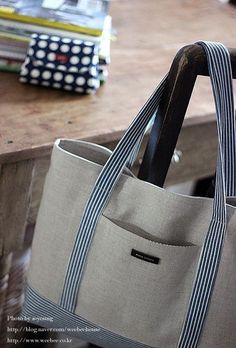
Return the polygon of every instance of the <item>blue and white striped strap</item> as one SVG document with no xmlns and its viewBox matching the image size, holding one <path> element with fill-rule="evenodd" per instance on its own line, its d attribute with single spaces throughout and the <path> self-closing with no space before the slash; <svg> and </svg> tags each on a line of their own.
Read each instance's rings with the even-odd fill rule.
<svg viewBox="0 0 236 348">
<path fill-rule="evenodd" d="M 64 308 L 73 311 L 75 310 L 77 298 L 81 278 L 86 259 L 95 231 L 97 222 L 105 206 L 114 186 L 118 180 L 132 152 L 137 148 L 137 144 L 143 135 L 150 120 L 158 108 L 165 85 L 167 77 L 165 77 L 140 111 L 118 144 L 106 163 L 98 178 L 87 202 L 79 228 L 71 254 L 68 265 L 62 294 L 60 304 Z"/>
<path fill-rule="evenodd" d="M 236 158 L 235 153 L 235 124 L 232 76 L 230 57 L 227 49 L 221 43 L 198 42 L 204 49 L 206 53 L 208 62 L 209 72 L 211 79 L 216 107 L 217 124 L 219 143 L 216 177 L 216 185 L 212 219 L 202 248 L 188 309 L 177 348 L 195 348 L 198 344 L 212 293 L 222 250 L 227 225 L 226 212 L 226 194 L 230 196 L 235 195 L 235 162 Z"/>
<path fill-rule="evenodd" d="M 203 42 L 199 42 L 206 52 L 216 105 L 217 123 L 219 142 L 216 182 L 216 191 L 214 200 L 212 220 L 202 249 L 189 305 L 178 345 L 178 348 L 193 348 L 197 346 L 212 291 L 223 244 L 226 225 L 226 212 L 225 195 L 235 195 L 235 129 L 231 65 L 228 51 L 222 44 Z M 73 312 L 75 308 L 83 270 L 91 243 L 95 232 L 98 220 L 103 211 L 115 185 L 119 178 L 126 163 L 132 156 L 145 131 L 146 126 L 157 110 L 166 82 L 166 78 L 164 78 L 132 123 L 106 163 L 98 178 L 87 202 L 71 254 L 68 265 L 60 303 L 63 308 Z"/>
</svg>

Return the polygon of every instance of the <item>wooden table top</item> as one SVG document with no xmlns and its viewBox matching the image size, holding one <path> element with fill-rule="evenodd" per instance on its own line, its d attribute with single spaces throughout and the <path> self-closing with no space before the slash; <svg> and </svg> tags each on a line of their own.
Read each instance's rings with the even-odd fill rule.
<svg viewBox="0 0 236 348">
<path fill-rule="evenodd" d="M 178 49 L 185 45 L 200 40 L 222 41 L 227 47 L 236 47 L 235 25 L 236 21 L 236 7 L 215 0 L 113 0 L 111 8 L 114 27 L 117 31 L 117 40 L 112 43 L 112 62 L 109 69 L 109 78 L 106 84 L 98 91 L 96 95 L 86 96 L 34 86 L 19 84 L 17 75 L 9 73 L 0 73 L 0 99 L 1 103 L 0 124 L 0 163 L 10 162 L 42 156 L 48 153 L 54 140 L 59 137 L 79 138 L 101 143 L 112 141 L 119 138 L 157 84 L 167 71 Z M 187 114 L 185 124 L 189 122 L 203 122 L 214 115 L 214 108 L 210 86 L 209 79 L 205 77 L 200 77 L 197 82 Z"/>
</svg>

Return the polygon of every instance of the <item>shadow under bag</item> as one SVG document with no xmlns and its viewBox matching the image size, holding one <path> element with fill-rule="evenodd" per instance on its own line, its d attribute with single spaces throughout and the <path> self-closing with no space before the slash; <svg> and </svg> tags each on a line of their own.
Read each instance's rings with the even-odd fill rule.
<svg viewBox="0 0 236 348">
<path fill-rule="evenodd" d="M 170 192 L 138 179 L 126 168 L 134 154 L 149 122 L 156 113 L 168 77 L 164 78 L 132 123 L 113 152 L 101 146 L 81 141 L 62 139 L 56 141 L 53 149 L 50 168 L 46 179 L 33 242 L 31 266 L 29 270 L 25 304 L 22 314 L 32 321 L 34 317 L 40 318 L 39 325 L 56 329 L 61 328 L 65 335 L 77 336 L 85 340 L 106 348 L 143 348 L 147 347 L 168 348 L 235 348 L 236 344 L 236 232 L 236 217 L 234 201 L 236 186 L 235 118 L 234 113 L 231 65 L 228 50 L 221 43 L 197 42 L 205 50 L 215 100 L 219 146 L 218 153 L 215 195 L 214 199 L 185 196 Z"/>
</svg>

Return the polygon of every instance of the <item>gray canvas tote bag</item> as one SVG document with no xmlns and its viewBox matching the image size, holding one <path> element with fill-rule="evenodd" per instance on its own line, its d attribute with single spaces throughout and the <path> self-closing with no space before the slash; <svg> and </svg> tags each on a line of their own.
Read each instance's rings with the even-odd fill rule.
<svg viewBox="0 0 236 348">
<path fill-rule="evenodd" d="M 36 316 L 39 320 L 39 325 L 62 331 L 67 335 L 77 336 L 102 347 L 115 348 L 145 348 L 149 347 L 166 348 L 236 348 L 236 217 L 234 200 L 236 172 L 235 123 L 230 55 L 221 43 L 198 42 L 206 52 L 215 102 L 219 145 L 216 176 L 215 199 L 193 197 L 172 193 L 136 178 L 127 167 L 132 161 L 148 124 L 157 111 L 167 77 L 160 84 L 138 114 L 113 152 L 101 146 L 81 141 L 62 139 L 56 141 L 53 149 L 50 167 L 46 179 L 33 242 L 31 263 L 28 276 L 25 305 L 22 314 L 28 320 L 34 322 Z"/>
</svg>

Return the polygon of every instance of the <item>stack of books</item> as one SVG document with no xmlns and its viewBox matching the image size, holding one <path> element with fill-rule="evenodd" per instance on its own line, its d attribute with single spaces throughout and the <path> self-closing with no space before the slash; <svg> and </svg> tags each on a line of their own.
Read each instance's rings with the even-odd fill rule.
<svg viewBox="0 0 236 348">
<path fill-rule="evenodd" d="M 33 33 L 52 35 L 95 42 L 99 47 L 99 67 L 103 77 L 100 79 L 105 79 L 107 74 L 106 66 L 110 61 L 111 18 L 108 14 L 109 0 L 21 0 L 0 0 L 0 70 L 7 71 L 19 72 L 22 64 L 26 56 L 31 36 Z"/>
</svg>

